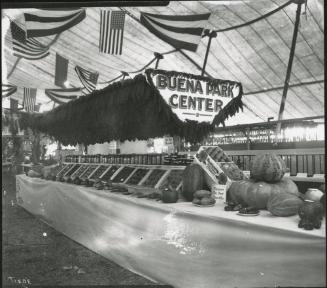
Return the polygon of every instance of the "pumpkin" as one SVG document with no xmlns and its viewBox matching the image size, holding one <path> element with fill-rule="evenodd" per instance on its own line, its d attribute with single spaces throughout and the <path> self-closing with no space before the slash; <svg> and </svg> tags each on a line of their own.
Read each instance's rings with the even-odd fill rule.
<svg viewBox="0 0 327 288">
<path fill-rule="evenodd" d="M 265 181 L 270 183 L 274 183 L 280 181 L 284 175 L 286 171 L 286 166 L 284 162 L 278 155 L 272 154 L 260 154 L 255 157 L 252 164 L 250 171 L 250 178 L 259 181 Z"/>
<path fill-rule="evenodd" d="M 325 194 L 323 192 L 317 189 L 311 188 L 309 188 L 306 192 L 304 196 L 305 200 L 318 201 L 320 201 L 321 197 Z"/>
<path fill-rule="evenodd" d="M 299 197 L 295 195 L 287 193 L 281 193 L 279 194 L 272 194 L 269 198 L 267 204 L 267 210 L 272 214 L 276 216 L 281 216 L 283 217 L 295 215 L 297 214 L 299 209 L 303 204 L 303 200 Z"/>
<path fill-rule="evenodd" d="M 256 182 L 252 179 L 244 180 L 232 182 L 230 187 L 227 193 L 227 201 L 235 203 L 235 205 L 240 204 L 244 206 L 249 206 L 254 207 L 258 209 L 266 209 L 269 197 L 273 194 L 280 194 L 285 193 L 292 194 L 298 196 L 300 195 L 298 189 L 296 185 L 292 180 L 288 179 L 284 179 L 277 183 L 267 183 L 262 181 Z"/>
<path fill-rule="evenodd" d="M 201 190 L 203 188 L 204 184 L 204 173 L 200 165 L 196 164 L 191 164 L 185 168 L 182 179 L 182 183 L 183 185 L 182 190 L 182 194 L 188 202 L 193 200 L 193 195 L 197 190 Z"/>
</svg>

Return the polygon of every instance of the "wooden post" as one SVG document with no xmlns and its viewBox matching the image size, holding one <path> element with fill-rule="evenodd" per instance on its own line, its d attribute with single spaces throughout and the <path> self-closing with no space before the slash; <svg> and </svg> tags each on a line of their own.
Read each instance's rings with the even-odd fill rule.
<svg viewBox="0 0 327 288">
<path fill-rule="evenodd" d="M 294 27 L 292 42 L 291 46 L 289 59 L 288 64 L 284 86 L 279 112 L 277 125 L 276 130 L 275 141 L 277 144 L 277 137 L 281 130 L 281 121 L 283 117 L 283 113 L 284 111 L 287 94 L 288 89 L 289 85 L 290 76 L 291 76 L 292 65 L 294 57 L 296 44 L 297 37 L 300 20 L 301 9 L 302 1 L 298 1 L 297 3 L 296 18 L 295 22 Z"/>
<path fill-rule="evenodd" d="M 209 34 L 209 30 L 206 29 L 204 32 L 204 37 L 207 36 L 209 37 L 207 48 L 205 56 L 204 63 L 202 69 L 201 76 L 203 76 L 205 71 L 207 60 L 211 44 L 211 42 L 212 38 L 213 38 L 217 37 L 217 33 L 215 31 L 211 31 Z"/>
</svg>

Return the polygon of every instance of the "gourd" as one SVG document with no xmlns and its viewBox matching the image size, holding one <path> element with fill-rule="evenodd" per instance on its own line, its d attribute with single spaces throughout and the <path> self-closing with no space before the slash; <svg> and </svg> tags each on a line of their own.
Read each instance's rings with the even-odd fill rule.
<svg viewBox="0 0 327 288">
<path fill-rule="evenodd" d="M 178 198 L 178 193 L 170 184 L 169 187 L 164 189 L 163 188 L 162 195 L 162 201 L 165 203 L 173 203 L 177 202 Z"/>
<path fill-rule="evenodd" d="M 286 193 L 282 193 L 280 194 L 272 194 L 269 198 L 267 204 L 267 210 L 272 214 L 275 216 L 279 216 L 283 217 L 295 215 L 298 213 L 299 209 L 303 204 L 303 200 L 297 196 L 292 194 Z"/>
<path fill-rule="evenodd" d="M 34 178 L 38 178 L 41 177 L 41 174 L 33 170 L 29 170 L 27 174 L 27 176 Z"/>
<path fill-rule="evenodd" d="M 182 183 L 183 185 L 182 190 L 182 194 L 188 202 L 193 200 L 193 195 L 197 190 L 201 190 L 203 188 L 204 182 L 204 176 L 202 168 L 197 164 L 191 164 L 185 168 L 182 179 Z"/>
<path fill-rule="evenodd" d="M 210 191 L 206 190 L 199 190 L 195 192 L 193 196 L 195 197 L 193 198 L 201 199 L 207 197 L 211 197 L 212 193 Z"/>
<path fill-rule="evenodd" d="M 272 154 L 260 154 L 255 157 L 252 164 L 250 171 L 250 178 L 259 181 L 265 181 L 270 183 L 274 183 L 280 181 L 284 175 L 286 171 L 286 166 L 284 162 L 278 155 Z"/>
<path fill-rule="evenodd" d="M 254 207 L 258 209 L 266 209 L 268 200 L 271 194 L 280 194 L 285 193 L 292 194 L 298 196 L 300 195 L 298 189 L 296 185 L 292 180 L 288 179 L 283 179 L 277 183 L 267 183 L 262 181 L 256 182 L 252 179 L 244 180 L 232 182 L 232 183 L 227 193 L 227 201 L 232 202 L 236 204 L 240 204 L 244 206 L 249 206 Z"/>
</svg>

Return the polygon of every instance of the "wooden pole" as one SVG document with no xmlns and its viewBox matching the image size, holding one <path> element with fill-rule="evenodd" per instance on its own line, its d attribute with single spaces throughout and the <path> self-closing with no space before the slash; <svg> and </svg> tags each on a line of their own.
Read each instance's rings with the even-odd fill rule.
<svg viewBox="0 0 327 288">
<path fill-rule="evenodd" d="M 207 60 L 211 44 L 211 42 L 212 38 L 213 38 L 217 37 L 217 33 L 214 31 L 213 31 L 209 33 L 209 30 L 206 29 L 204 33 L 204 36 L 208 36 L 209 38 L 206 52 L 204 62 L 202 69 L 201 76 L 204 76 Z"/>
<path fill-rule="evenodd" d="M 277 126 L 276 128 L 275 141 L 277 144 L 277 137 L 281 130 L 281 121 L 283 117 L 283 113 L 284 111 L 287 94 L 292 67 L 295 51 L 296 43 L 298 31 L 298 27 L 299 27 L 302 3 L 300 0 L 297 4 L 296 17 L 293 34 L 292 42 L 291 46 L 290 53 L 287 70 L 286 75 L 283 92 L 279 112 Z"/>
</svg>

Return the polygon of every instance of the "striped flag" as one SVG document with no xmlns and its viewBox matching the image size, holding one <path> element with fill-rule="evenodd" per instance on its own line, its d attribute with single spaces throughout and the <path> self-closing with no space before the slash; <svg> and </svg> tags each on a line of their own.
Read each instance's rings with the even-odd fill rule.
<svg viewBox="0 0 327 288">
<path fill-rule="evenodd" d="M 75 70 L 81 82 L 87 90 L 89 92 L 91 92 L 96 89 L 96 86 L 99 74 L 96 72 L 91 72 L 77 65 L 75 68 Z"/>
<path fill-rule="evenodd" d="M 69 88 L 67 89 L 45 89 L 45 93 L 50 99 L 56 103 L 61 104 L 67 103 L 68 102 L 72 100 L 77 98 L 82 95 L 82 89 L 80 88 Z"/>
<path fill-rule="evenodd" d="M 35 111 L 36 95 L 37 89 L 33 88 L 24 88 L 24 92 L 23 105 L 24 109 L 28 112 L 33 112 Z"/>
<path fill-rule="evenodd" d="M 45 46 L 39 42 L 35 39 L 34 38 L 26 39 L 26 32 L 14 22 L 11 21 L 10 25 L 11 29 L 12 39 L 12 45 L 13 55 L 24 58 L 24 59 L 33 60 L 37 60 L 45 57 L 49 55 L 49 48 Z"/>
<path fill-rule="evenodd" d="M 210 13 L 205 14 L 191 15 L 174 16 L 170 15 L 159 15 L 147 13 L 141 13 L 140 21 L 147 29 L 159 38 L 164 41 L 168 43 L 174 47 L 178 49 L 184 49 L 195 52 L 201 39 L 202 32 L 205 27 L 210 16 Z"/>
<path fill-rule="evenodd" d="M 11 95 L 17 91 L 17 86 L 15 86 L 7 84 L 2 84 L 2 98 L 3 98 L 7 97 Z"/>
<path fill-rule="evenodd" d="M 125 12 L 119 11 L 101 10 L 100 19 L 100 28 L 99 47 L 99 51 L 103 53 L 118 55 L 122 54 L 123 37 L 125 17 Z"/>
<path fill-rule="evenodd" d="M 70 9 L 41 9 L 28 13 L 24 13 L 26 29 L 27 34 L 27 38 L 34 37 L 39 37 L 52 35 L 57 34 L 69 29 L 82 21 L 86 17 L 85 9 L 77 8 L 79 9 L 74 8 Z"/>
</svg>

